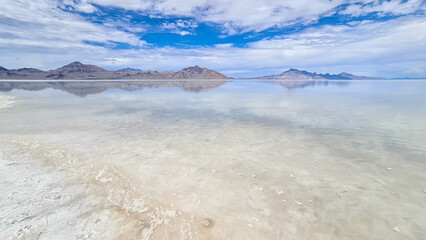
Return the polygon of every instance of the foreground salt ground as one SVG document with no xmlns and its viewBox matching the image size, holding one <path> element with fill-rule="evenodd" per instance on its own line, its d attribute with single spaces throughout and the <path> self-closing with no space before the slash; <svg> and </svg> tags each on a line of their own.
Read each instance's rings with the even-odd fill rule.
<svg viewBox="0 0 426 240">
<path fill-rule="evenodd" d="M 0 111 L 5 109 L 9 109 L 9 108 L 13 107 L 14 103 L 16 103 L 16 99 L 14 97 L 5 95 L 0 95 Z"/>
<path fill-rule="evenodd" d="M 120 100 L 106 107 L 93 100 L 82 108 L 79 102 L 68 105 L 60 101 L 53 104 L 45 99 L 20 96 L 27 99 L 19 105 L 1 112 L 0 151 L 1 174 L 0 239 L 267 239 L 423 239 L 425 235 L 425 166 L 421 146 L 424 140 L 420 121 L 408 120 L 414 133 L 401 132 L 405 126 L 383 121 L 380 129 L 367 128 L 370 122 L 354 121 L 347 119 L 317 119 L 311 123 L 301 123 L 299 112 L 306 106 L 293 104 L 284 118 L 267 103 L 244 107 L 252 114 L 243 111 L 217 114 L 211 120 L 206 111 L 214 102 L 209 101 L 188 109 L 174 99 L 178 106 L 147 104 L 150 100 L 125 103 L 125 110 Z M 347 128 L 339 127 L 334 131 L 326 126 L 330 120 L 343 121 Z M 28 119 L 28 109 L 36 109 L 38 118 Z M 358 123 L 370 131 L 360 132 Z M 390 129 L 398 129 L 398 137 Z"/>
</svg>

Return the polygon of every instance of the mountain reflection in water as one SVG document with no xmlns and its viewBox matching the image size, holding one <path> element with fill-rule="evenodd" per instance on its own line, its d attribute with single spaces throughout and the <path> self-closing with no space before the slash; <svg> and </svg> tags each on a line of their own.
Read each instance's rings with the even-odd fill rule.
<svg viewBox="0 0 426 240">
<path fill-rule="evenodd" d="M 229 81 L 196 80 L 174 81 L 160 81 L 155 81 L 78 81 L 56 82 L 12 81 L 0 81 L 0 92 L 8 92 L 12 90 L 17 89 L 32 91 L 38 91 L 46 89 L 57 89 L 63 91 L 82 97 L 92 94 L 96 94 L 101 93 L 109 89 L 134 90 L 148 88 L 148 89 L 157 88 L 179 88 L 189 92 L 200 92 L 216 88 L 228 82 Z M 314 87 L 320 85 L 325 86 L 330 84 L 343 86 L 351 84 L 349 81 L 315 81 L 311 80 L 305 81 L 290 81 L 261 81 L 268 83 L 277 84 L 285 88 L 290 89 L 308 87 Z M 234 80 L 238 82 L 242 80 Z"/>
</svg>

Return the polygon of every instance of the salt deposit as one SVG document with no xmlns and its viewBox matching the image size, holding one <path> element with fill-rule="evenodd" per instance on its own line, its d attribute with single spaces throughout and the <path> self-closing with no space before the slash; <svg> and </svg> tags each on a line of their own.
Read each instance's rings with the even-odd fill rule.
<svg viewBox="0 0 426 240">
<path fill-rule="evenodd" d="M 399 92 L 389 94 L 390 89 L 367 91 L 365 85 L 350 86 L 345 89 L 329 87 L 288 91 L 270 83 L 237 83 L 224 84 L 221 88 L 195 94 L 172 89 L 159 89 L 127 91 L 112 90 L 83 98 L 48 89 L 38 92 L 14 91 L 0 97 L 0 239 L 367 239 L 424 239 L 426 222 L 425 195 L 426 178 L 425 174 L 426 110 L 421 108 L 425 103 L 421 86 L 413 87 L 409 95 Z"/>
</svg>

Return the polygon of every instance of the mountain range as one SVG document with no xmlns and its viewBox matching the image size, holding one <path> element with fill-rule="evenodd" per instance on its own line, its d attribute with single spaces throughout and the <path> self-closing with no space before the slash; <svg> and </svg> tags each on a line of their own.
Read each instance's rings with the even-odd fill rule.
<svg viewBox="0 0 426 240">
<path fill-rule="evenodd" d="M 361 76 L 357 76 L 347 73 L 343 72 L 338 74 L 321 74 L 313 73 L 301 70 L 294 69 L 292 68 L 280 74 L 261 77 L 258 78 L 261 79 L 267 79 L 290 80 L 366 80 L 381 79 L 383 78 L 378 78 Z"/>
<path fill-rule="evenodd" d="M 31 80 L 74 80 L 103 79 L 163 79 L 232 79 L 219 72 L 210 69 L 197 66 L 198 65 L 185 68 L 177 72 L 171 71 L 162 71 L 144 70 L 129 68 L 125 68 L 120 70 L 114 71 L 104 69 L 95 65 L 83 64 L 79 62 L 74 62 L 64 66 L 53 70 L 45 71 L 33 68 L 9 69 L 0 66 L 0 79 Z M 343 72 L 339 74 L 320 74 L 294 69 L 290 69 L 280 74 L 260 77 L 254 79 L 300 80 L 348 80 L 355 79 L 359 80 L 380 79 L 376 78 L 361 76 L 357 76 Z"/>
<path fill-rule="evenodd" d="M 44 71 L 33 68 L 10 69 L 10 70 L 0 66 L 0 79 L 31 79 L 44 80 L 48 79 L 57 80 L 70 80 L 74 79 L 78 80 L 97 79 L 231 79 L 226 76 L 216 71 L 196 66 L 185 68 L 177 72 L 171 71 L 159 71 L 132 69 L 127 68 L 115 71 L 107 70 L 94 65 L 83 64 L 79 62 L 74 62 L 56 69 L 48 71 Z"/>
</svg>

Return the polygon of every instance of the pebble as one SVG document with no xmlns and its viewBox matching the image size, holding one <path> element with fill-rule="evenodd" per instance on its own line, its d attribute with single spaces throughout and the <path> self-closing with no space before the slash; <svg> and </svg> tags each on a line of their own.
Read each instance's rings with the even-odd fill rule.
<svg viewBox="0 0 426 240">
<path fill-rule="evenodd" d="M 289 175 L 291 176 L 289 177 L 294 178 L 294 175 L 292 174 Z"/>
<path fill-rule="evenodd" d="M 283 203 L 287 203 L 287 202 L 284 198 L 282 201 Z"/>
<path fill-rule="evenodd" d="M 284 192 L 281 190 L 276 190 L 276 192 L 278 195 L 282 195 Z"/>
<path fill-rule="evenodd" d="M 395 226 L 394 225 L 391 229 L 396 232 L 400 232 L 399 228 Z"/>
<path fill-rule="evenodd" d="M 246 225 L 251 228 L 254 228 L 253 224 L 249 223 L 246 224 Z"/>
<path fill-rule="evenodd" d="M 256 178 L 256 174 L 255 176 L 253 173 L 252 178 Z"/>
<path fill-rule="evenodd" d="M 214 169 L 212 169 L 212 173 L 215 174 L 216 174 L 217 171 Z"/>
<path fill-rule="evenodd" d="M 239 172 L 238 171 L 237 175 L 240 176 L 243 174 Z"/>
<path fill-rule="evenodd" d="M 302 206 L 303 204 L 303 203 L 296 200 L 297 201 L 295 201 L 297 205 Z"/>
<path fill-rule="evenodd" d="M 344 196 L 340 193 L 338 193 L 336 194 L 340 197 L 342 197 Z"/>
<path fill-rule="evenodd" d="M 387 170 L 391 170 L 393 169 L 389 167 L 388 169 L 387 167 Z"/>
<path fill-rule="evenodd" d="M 205 219 L 201 221 L 202 224 L 207 227 L 208 226 L 210 225 L 210 221 L 207 219 Z"/>
<path fill-rule="evenodd" d="M 262 188 L 264 187 L 262 187 L 257 188 L 261 191 L 265 190 Z"/>
</svg>

